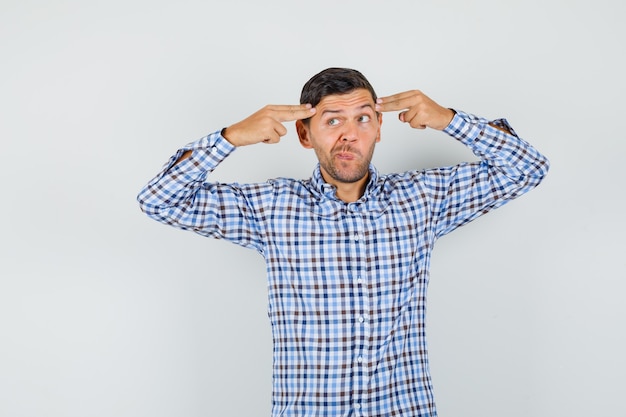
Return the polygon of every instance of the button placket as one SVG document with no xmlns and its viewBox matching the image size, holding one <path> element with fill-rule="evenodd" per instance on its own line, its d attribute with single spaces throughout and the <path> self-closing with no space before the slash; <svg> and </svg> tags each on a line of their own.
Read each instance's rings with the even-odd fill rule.
<svg viewBox="0 0 626 417">
<path fill-rule="evenodd" d="M 368 250 L 365 231 L 366 221 L 364 214 L 358 211 L 359 204 L 349 207 L 349 215 L 351 226 L 350 232 L 353 264 L 352 265 L 354 275 L 353 288 L 353 299 L 354 303 L 353 316 L 356 337 L 358 341 L 353 352 L 353 366 L 355 366 L 355 378 L 354 404 L 355 416 L 363 416 L 362 407 L 363 395 L 367 390 L 367 383 L 370 373 L 368 365 L 369 361 L 368 357 L 370 336 L 371 330 L 369 324 L 369 297 L 367 285 L 367 279 L 364 275 L 367 270 L 366 262 Z"/>
</svg>

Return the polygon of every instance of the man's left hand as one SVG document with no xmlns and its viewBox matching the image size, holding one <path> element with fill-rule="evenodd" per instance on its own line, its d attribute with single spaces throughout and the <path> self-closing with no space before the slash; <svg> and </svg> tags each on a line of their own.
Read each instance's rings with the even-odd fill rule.
<svg viewBox="0 0 626 417">
<path fill-rule="evenodd" d="M 381 112 L 396 111 L 400 111 L 399 116 L 400 122 L 409 123 L 411 127 L 419 129 L 424 129 L 428 127 L 439 130 L 443 130 L 448 126 L 455 114 L 453 110 L 441 106 L 417 89 L 409 91 L 379 98 L 376 105 L 376 110 Z"/>
</svg>

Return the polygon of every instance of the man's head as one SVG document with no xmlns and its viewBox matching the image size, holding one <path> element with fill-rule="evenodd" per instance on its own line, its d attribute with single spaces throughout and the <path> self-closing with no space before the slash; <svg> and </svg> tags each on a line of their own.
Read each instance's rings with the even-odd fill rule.
<svg viewBox="0 0 626 417">
<path fill-rule="evenodd" d="M 369 176 L 369 168 L 375 145 L 380 139 L 380 128 L 382 121 L 382 115 L 376 112 L 376 95 L 371 85 L 360 72 L 351 69 L 331 68 L 318 73 L 304 85 L 301 97 L 301 103 L 309 103 L 316 108 L 315 114 L 308 119 L 295 122 L 301 145 L 314 150 L 319 161 L 322 175 L 326 182 L 336 186 L 338 195 L 343 191 L 350 190 L 351 196 L 345 198 L 353 200 L 361 196 Z M 351 193 L 356 189 L 360 191 L 356 193 Z"/>
</svg>

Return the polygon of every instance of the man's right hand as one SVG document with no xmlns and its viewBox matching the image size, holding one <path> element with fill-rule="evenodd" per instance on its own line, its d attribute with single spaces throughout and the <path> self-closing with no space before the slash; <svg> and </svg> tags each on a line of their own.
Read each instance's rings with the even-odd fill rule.
<svg viewBox="0 0 626 417">
<path fill-rule="evenodd" d="M 287 134 L 287 130 L 282 123 L 286 122 L 310 118 L 315 114 L 315 109 L 309 104 L 303 104 L 301 105 L 268 105 L 245 119 L 226 128 L 222 132 L 223 137 L 235 146 L 242 146 L 260 143 L 278 143 L 281 137 Z"/>
</svg>

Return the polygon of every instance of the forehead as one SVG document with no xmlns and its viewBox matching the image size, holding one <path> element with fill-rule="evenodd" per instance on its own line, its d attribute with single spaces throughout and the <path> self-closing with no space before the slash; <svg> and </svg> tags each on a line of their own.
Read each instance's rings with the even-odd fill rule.
<svg viewBox="0 0 626 417">
<path fill-rule="evenodd" d="M 317 106 L 318 112 L 326 110 L 334 110 L 339 111 L 344 110 L 348 110 L 356 108 L 360 108 L 368 104 L 374 107 L 374 101 L 369 91 L 365 89 L 358 89 L 349 93 L 343 94 L 335 94 L 326 96 L 321 99 Z"/>
</svg>

